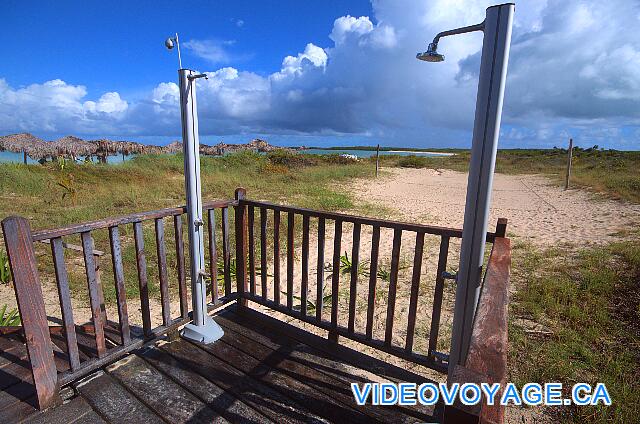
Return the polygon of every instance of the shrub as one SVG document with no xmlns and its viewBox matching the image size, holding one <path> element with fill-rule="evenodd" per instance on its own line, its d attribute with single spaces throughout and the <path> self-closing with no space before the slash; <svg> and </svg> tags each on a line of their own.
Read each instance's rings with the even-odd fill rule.
<svg viewBox="0 0 640 424">
<path fill-rule="evenodd" d="M 429 163 L 428 158 L 420 157 L 413 155 L 409 155 L 411 156 L 407 156 L 401 157 L 398 161 L 398 166 L 406 168 L 423 168 L 427 167 Z"/>
<path fill-rule="evenodd" d="M 283 166 L 289 168 L 308 166 L 316 165 L 320 163 L 320 158 L 315 155 L 302 154 L 283 149 L 279 149 L 268 153 L 267 158 L 271 164 Z"/>
</svg>

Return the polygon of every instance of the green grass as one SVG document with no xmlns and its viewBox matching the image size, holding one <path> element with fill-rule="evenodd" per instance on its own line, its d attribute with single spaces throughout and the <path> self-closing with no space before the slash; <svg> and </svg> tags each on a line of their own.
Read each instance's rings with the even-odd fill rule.
<svg viewBox="0 0 640 424">
<path fill-rule="evenodd" d="M 63 168 L 56 162 L 44 165 L 0 164 L 0 219 L 16 214 L 28 218 L 33 230 L 58 227 L 70 224 L 184 204 L 183 155 L 142 155 L 128 162 L 116 165 L 67 163 Z M 281 152 L 264 155 L 245 152 L 222 157 L 201 157 L 202 193 L 205 200 L 233 198 L 235 187 L 245 187 L 249 198 L 284 203 L 320 210 L 352 210 L 357 207 L 350 194 L 343 187 L 346 182 L 356 177 L 373 176 L 373 171 L 367 163 L 353 163 L 336 155 L 317 156 L 312 158 Z M 139 294 L 132 226 L 120 226 L 126 290 L 129 297 L 134 298 Z M 65 255 L 71 290 L 75 297 L 87 301 L 88 295 L 82 253 L 66 250 Z M 156 245 L 152 222 L 144 222 L 143 226 L 150 297 L 159 298 Z M 173 225 L 170 219 L 164 219 L 169 282 L 175 281 L 177 274 L 175 257 Z M 105 257 L 101 269 L 106 303 L 115 303 L 115 291 L 109 257 Z M 36 243 L 41 277 L 53 280 L 50 249 L 47 245 Z M 92 231 L 97 250 L 110 251 L 107 230 Z M 218 246 L 221 246 L 220 211 L 216 211 Z M 67 243 L 81 245 L 79 236 L 64 237 Z M 230 228 L 233 228 L 233 213 L 230 213 Z M 231 252 L 235 248 L 231 237 Z"/>
<path fill-rule="evenodd" d="M 119 165 L 77 165 L 70 163 L 62 170 L 54 162 L 44 165 L 0 164 L 0 219 L 14 213 L 29 217 L 33 229 L 50 228 L 77 222 L 183 204 L 183 160 L 181 155 L 144 155 Z M 248 197 L 273 201 L 283 201 L 305 207 L 329 210 L 351 209 L 354 205 L 349 194 L 340 189 L 340 184 L 355 177 L 370 175 L 371 171 L 365 163 L 345 165 L 331 155 L 319 157 L 301 164 L 297 160 L 285 161 L 279 153 L 272 162 L 271 157 L 249 153 L 240 153 L 220 158 L 203 157 L 201 162 L 203 199 L 232 198 L 234 189 L 241 186 L 246 188 Z M 60 185 L 60 181 L 69 182 L 75 192 L 75 199 Z"/>
<path fill-rule="evenodd" d="M 567 422 L 635 422 L 640 412 L 640 382 L 637 378 L 640 373 L 640 297 L 638 293 L 640 277 L 640 243 L 634 240 L 610 244 L 605 247 L 586 249 L 570 255 L 554 248 L 541 253 L 529 246 L 518 245 L 514 251 L 514 281 L 517 291 L 512 300 L 510 315 L 510 366 L 511 380 L 520 386 L 526 382 L 562 382 L 567 389 L 577 382 L 605 383 L 613 401 L 613 406 L 559 408 L 557 418 Z M 515 322 L 516 317 L 529 319 L 543 325 L 544 330 L 530 329 Z"/>
</svg>

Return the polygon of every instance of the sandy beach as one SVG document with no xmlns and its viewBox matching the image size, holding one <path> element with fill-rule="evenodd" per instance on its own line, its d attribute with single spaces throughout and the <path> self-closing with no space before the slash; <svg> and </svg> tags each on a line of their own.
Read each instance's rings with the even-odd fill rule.
<svg viewBox="0 0 640 424">
<path fill-rule="evenodd" d="M 508 233 L 522 241 L 530 242 L 539 247 L 547 247 L 565 245 L 581 246 L 591 244 L 601 244 L 616 240 L 619 236 L 640 223 L 640 205 L 607 199 L 583 189 L 570 189 L 566 191 L 544 176 L 495 174 L 489 227 L 490 231 L 500 216 L 509 219 Z M 378 180 L 363 180 L 355 182 L 351 188 L 359 200 L 388 208 L 399 219 L 420 223 L 461 228 L 463 223 L 467 180 L 468 174 L 447 170 L 387 168 Z"/>
</svg>

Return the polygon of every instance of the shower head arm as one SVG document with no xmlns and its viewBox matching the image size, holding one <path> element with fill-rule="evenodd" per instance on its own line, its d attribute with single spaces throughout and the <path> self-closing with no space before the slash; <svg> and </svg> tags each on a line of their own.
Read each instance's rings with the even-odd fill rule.
<svg viewBox="0 0 640 424">
<path fill-rule="evenodd" d="M 451 30 L 443 31 L 439 33 L 434 37 L 433 42 L 429 46 L 429 51 L 436 52 L 440 38 L 448 36 L 466 33 L 478 31 L 483 31 L 485 26 L 484 20 L 483 22 L 473 25 L 463 27 Z"/>
</svg>

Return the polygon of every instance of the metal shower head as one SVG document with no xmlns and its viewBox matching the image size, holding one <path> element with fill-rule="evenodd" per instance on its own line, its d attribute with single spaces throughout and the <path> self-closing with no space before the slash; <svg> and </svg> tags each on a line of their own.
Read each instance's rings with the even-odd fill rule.
<svg viewBox="0 0 640 424">
<path fill-rule="evenodd" d="M 437 52 L 437 43 L 430 43 L 428 47 L 427 51 L 417 54 L 416 57 L 417 59 L 429 62 L 441 62 L 445 60 L 445 56 Z"/>
</svg>

